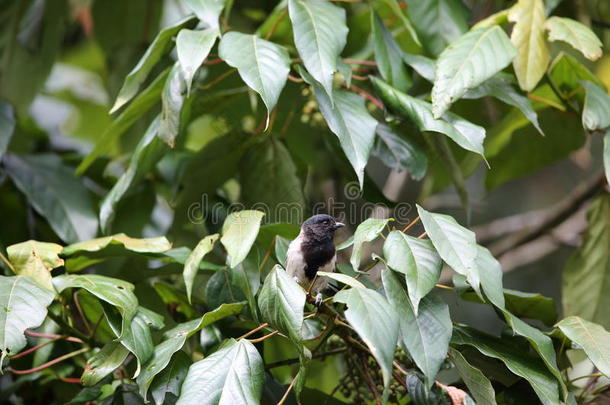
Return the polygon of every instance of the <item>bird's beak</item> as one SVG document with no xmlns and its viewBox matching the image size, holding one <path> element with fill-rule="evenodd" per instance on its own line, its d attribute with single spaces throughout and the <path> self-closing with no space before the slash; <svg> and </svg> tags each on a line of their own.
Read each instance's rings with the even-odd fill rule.
<svg viewBox="0 0 610 405">
<path fill-rule="evenodd" d="M 341 222 L 336 222 L 335 225 L 335 229 L 337 229 L 345 226 L 345 224 Z"/>
</svg>

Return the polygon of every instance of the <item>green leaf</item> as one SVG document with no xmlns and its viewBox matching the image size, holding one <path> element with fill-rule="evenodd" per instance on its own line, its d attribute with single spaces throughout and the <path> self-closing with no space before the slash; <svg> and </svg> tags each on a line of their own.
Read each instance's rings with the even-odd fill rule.
<svg viewBox="0 0 610 405">
<path fill-rule="evenodd" d="M 176 23 L 160 31 L 155 38 L 139 61 L 126 77 L 113 106 L 110 113 L 115 112 L 132 99 L 137 93 L 140 87 L 144 82 L 150 72 L 166 51 L 171 43 L 172 38 L 185 26 L 193 20 L 193 16 L 189 15 Z"/>
<path fill-rule="evenodd" d="M 523 114 L 532 124 L 541 135 L 544 135 L 539 123 L 537 114 L 534 109 L 530 100 L 516 91 L 512 85 L 511 76 L 503 74 L 498 74 L 483 83 L 475 88 L 468 91 L 463 97 L 467 99 L 472 98 L 481 98 L 487 96 L 491 96 L 507 104 L 518 108 Z"/>
<path fill-rule="evenodd" d="M 608 377 L 610 374 L 610 353 L 607 351 L 610 346 L 610 333 L 601 326 L 576 316 L 570 316 L 560 321 L 556 326 L 573 342 L 577 344 L 582 348 L 598 370 Z"/>
<path fill-rule="evenodd" d="M 570 101 L 577 96 L 578 101 L 584 100 L 584 92 L 583 81 L 589 81 L 603 88 L 604 84 L 585 66 L 575 58 L 562 52 L 560 52 L 550 65 L 548 73 L 548 78 L 562 99 Z M 573 103 L 576 108 L 580 109 L 580 103 Z"/>
<path fill-rule="evenodd" d="M 417 205 L 418 212 L 428 236 L 442 259 L 457 272 L 467 277 L 470 284 L 475 290 L 479 289 L 480 281 L 475 260 L 478 253 L 475 235 L 473 232 L 459 225 L 455 219 L 448 215 L 431 213 Z"/>
<path fill-rule="evenodd" d="M 282 222 L 300 225 L 304 217 L 305 203 L 305 198 L 302 185 L 297 172 L 297 168 L 289 152 L 282 142 L 274 137 L 268 137 L 262 143 L 255 145 L 246 152 L 240 163 L 240 180 L 242 200 L 246 207 L 265 206 L 267 213 L 265 219 L 266 223 Z"/>
<path fill-rule="evenodd" d="M 159 116 L 153 120 L 153 121 L 131 155 L 128 167 L 104 198 L 101 203 L 99 217 L 100 227 L 104 233 L 109 231 L 116 213 L 117 206 L 131 188 L 138 184 L 150 171 L 158 162 L 162 155 L 166 150 L 165 145 L 156 137 L 159 127 Z"/>
<path fill-rule="evenodd" d="M 225 5 L 226 0 L 183 0 L 184 4 L 193 12 L 196 14 L 197 18 L 207 26 L 213 29 L 219 30 L 219 17 Z"/>
<path fill-rule="evenodd" d="M 195 363 L 190 367 L 186 378 L 182 386 L 181 393 L 176 405 L 186 405 L 195 404 L 206 405 L 219 404 L 223 405 L 236 404 L 259 404 L 265 378 L 263 361 L 253 344 L 245 339 L 239 341 L 229 339 L 213 354 Z"/>
<path fill-rule="evenodd" d="M 392 376 L 392 364 L 399 333 L 399 318 L 394 309 L 382 295 L 372 289 L 364 288 L 352 288 L 345 290 L 341 290 L 334 297 L 334 301 L 348 304 L 344 315 L 350 324 L 366 344 L 377 361 L 381 368 L 384 384 L 384 399 L 387 399 L 388 389 Z"/>
<path fill-rule="evenodd" d="M 529 293 L 508 289 L 504 289 L 505 308 L 513 314 L 521 318 L 537 319 L 542 321 L 545 325 L 550 326 L 554 325 L 557 320 L 557 313 L 554 300 L 537 293 Z M 467 301 L 478 302 L 483 302 L 477 295 L 471 292 L 464 292 L 461 297 Z"/>
<path fill-rule="evenodd" d="M 509 65 L 516 54 L 516 50 L 502 29 L 496 26 L 468 32 L 454 42 L 442 52 L 437 61 L 434 85 L 432 91 L 432 109 L 434 117 L 438 119 L 448 110 L 452 103 L 463 96 L 468 90 L 476 87 Z"/>
<path fill-rule="evenodd" d="M 274 251 L 277 262 L 285 268 L 286 263 L 287 253 L 288 248 L 291 241 L 279 235 L 275 235 Z"/>
<path fill-rule="evenodd" d="M 409 88 L 412 84 L 405 65 L 402 59 L 402 51 L 390 32 L 384 25 L 377 13 L 373 11 L 371 14 L 371 23 L 375 57 L 379 71 L 384 80 L 397 89 L 404 92 Z"/>
<path fill-rule="evenodd" d="M 394 15 L 398 17 L 401 20 L 402 24 L 409 34 L 415 43 L 419 46 L 422 46 L 416 31 L 411 21 L 405 14 L 402 9 L 397 0 L 380 0 L 387 5 Z"/>
<path fill-rule="evenodd" d="M 592 203 L 587 214 L 588 227 L 580 245 L 569 259 L 563 272 L 562 289 L 562 299 L 565 316 L 573 315 L 578 316 L 586 320 L 599 324 L 605 328 L 610 330 L 610 315 L 607 310 L 610 306 L 610 251 L 608 247 L 610 243 L 610 195 L 604 193 Z"/>
<path fill-rule="evenodd" d="M 236 32 L 229 32 L 222 37 L 219 46 L 219 56 L 229 65 L 238 69 L 239 74 L 244 82 L 261 96 L 269 114 L 276 105 L 281 92 L 285 85 L 290 69 L 290 59 L 287 50 L 283 47 L 255 36 Z"/>
<path fill-rule="evenodd" d="M 156 405 L 161 405 L 163 404 L 168 393 L 178 397 L 180 394 L 182 384 L 187 374 L 191 361 L 188 355 L 180 350 L 173 358 L 161 373 L 155 377 L 150 387 L 151 395 Z"/>
<path fill-rule="evenodd" d="M 386 226 L 390 219 L 383 219 L 369 218 L 359 224 L 354 234 L 354 240 L 350 262 L 352 266 L 355 270 L 358 270 L 360 265 L 363 245 L 366 242 L 370 242 L 376 239 Z"/>
<path fill-rule="evenodd" d="M 423 78 L 429 82 L 433 82 L 435 77 L 436 64 L 435 60 L 422 55 L 408 53 L 406 52 L 402 52 L 402 56 L 404 61 Z"/>
<path fill-rule="evenodd" d="M 104 131 L 98 140 L 93 150 L 85 157 L 76 170 L 76 175 L 82 175 L 100 155 L 107 153 L 116 142 L 119 137 L 126 131 L 154 105 L 158 102 L 169 73 L 170 69 L 167 69 L 159 74 L 149 86 L 140 92 L 130 104 L 118 116 Z"/>
<path fill-rule="evenodd" d="M 176 41 L 176 47 L 178 58 L 187 87 L 187 94 L 190 94 L 192 81 L 198 70 L 208 55 L 217 38 L 220 34 L 218 30 L 213 28 L 209 28 L 204 30 L 194 30 L 182 29 L 178 34 Z"/>
<path fill-rule="evenodd" d="M 478 404 L 483 404 L 496 405 L 495 392 L 491 383 L 487 377 L 477 368 L 473 366 L 464 358 L 460 352 L 454 349 L 450 349 L 449 354 L 451 360 L 456 367 L 458 373 L 468 388 L 470 392 Z"/>
<path fill-rule="evenodd" d="M 131 252 L 154 257 L 158 257 L 171 249 L 172 245 L 165 237 L 143 238 L 132 238 L 122 233 L 94 239 L 73 244 L 65 247 L 61 253 L 62 256 L 67 257 L 66 268 L 70 271 L 76 271 L 107 258 L 115 256 L 123 256 L 127 253 Z"/>
<path fill-rule="evenodd" d="M 305 291 L 286 272 L 281 266 L 276 265 L 266 278 L 258 299 L 258 305 L 264 320 L 281 332 L 287 335 L 295 342 L 302 341 L 303 313 L 306 297 Z"/>
<path fill-rule="evenodd" d="M 517 49 L 518 53 L 513 61 L 513 65 L 521 90 L 530 91 L 534 89 L 546 71 L 550 59 L 550 55 L 545 38 L 544 26 L 546 17 L 545 16 L 544 4 L 542 0 L 519 0 L 515 6 L 511 7 L 508 17 L 510 22 L 515 23 L 511 35 L 511 41 Z"/>
<path fill-rule="evenodd" d="M 355 278 L 345 274 L 332 272 L 326 272 L 318 271 L 316 275 L 327 277 L 336 280 L 352 287 L 359 288 L 365 288 L 367 287 Z"/>
<path fill-rule="evenodd" d="M 253 297 L 246 297 L 242 289 L 237 286 L 236 280 L 238 272 L 233 269 L 225 269 L 216 271 L 208 281 L 205 292 L 208 307 L 215 307 L 220 305 L 223 303 L 233 303 L 242 301 L 250 298 L 248 304 L 252 302 Z M 256 306 L 255 306 L 250 308 L 255 310 Z"/>
<path fill-rule="evenodd" d="M 185 91 L 186 83 L 181 71 L 179 63 L 177 61 L 171 70 L 165 85 L 161 96 L 162 106 L 161 117 L 157 134 L 160 139 L 172 148 L 175 146 L 175 140 L 180 131 L 180 117 L 183 104 L 186 96 Z"/>
<path fill-rule="evenodd" d="M 151 333 L 146 316 L 141 314 L 138 307 L 138 311 L 129 324 L 128 328 L 121 334 L 121 318 L 118 313 L 106 305 L 102 305 L 105 307 L 104 311 L 110 327 L 122 345 L 130 351 L 136 358 L 137 365 L 133 376 L 134 380 L 140 373 L 142 364 L 149 360 L 153 353 L 154 347 Z"/>
<path fill-rule="evenodd" d="M 194 280 L 202 260 L 206 254 L 213 250 L 215 242 L 219 239 L 219 234 L 213 234 L 201 239 L 195 248 L 188 257 L 184 266 L 183 275 L 188 299 L 191 303 L 191 296 Z"/>
<path fill-rule="evenodd" d="M 426 384 L 429 388 L 434 382 L 437 374 L 446 356 L 452 331 L 452 326 L 448 306 L 437 296 L 433 294 L 428 295 L 421 300 L 418 313 L 415 314 L 407 292 L 401 284 L 397 274 L 385 268 L 382 272 L 383 286 L 390 304 L 398 315 L 400 328 L 400 341 L 413 359 L 418 367 L 426 376 Z"/>
<path fill-rule="evenodd" d="M 582 83 L 586 90 L 586 95 L 585 102 L 582 114 L 582 123 L 585 128 L 592 131 L 599 130 L 604 130 L 610 127 L 610 114 L 607 113 L 610 111 L 610 95 L 602 88 L 590 82 L 586 81 Z"/>
<path fill-rule="evenodd" d="M 231 213 L 225 220 L 222 230 L 222 236 L 220 241 L 227 251 L 228 255 L 227 260 L 230 268 L 234 268 L 246 258 L 254 242 L 259 231 L 262 218 L 265 214 L 263 212 L 254 210 L 244 210 Z"/>
<path fill-rule="evenodd" d="M 17 275 L 28 276 L 35 280 L 40 286 L 46 288 L 55 293 L 52 283 L 51 270 L 64 265 L 64 260 L 58 256 L 61 252 L 63 248 L 61 245 L 30 240 L 30 241 L 12 245 L 6 248 L 8 258 L 12 265 L 12 268 Z"/>
<path fill-rule="evenodd" d="M 295 44 L 299 54 L 307 70 L 316 81 L 320 83 L 332 105 L 334 97 L 332 87 L 333 75 L 337 70 L 337 60 L 346 44 L 348 31 L 346 24 L 346 15 L 345 10 L 326 1 L 316 0 L 288 0 L 290 19 L 292 23 Z"/>
<path fill-rule="evenodd" d="M 113 341 L 108 343 L 99 351 L 92 356 L 88 361 L 82 376 L 81 377 L 81 381 L 84 386 L 90 387 L 95 385 L 121 365 L 125 360 L 129 354 L 129 351 L 117 341 Z"/>
<path fill-rule="evenodd" d="M 414 0 L 407 0 L 407 7 L 410 17 L 423 44 L 433 55 L 438 55 L 451 43 L 468 30 L 467 21 L 467 10 L 459 0 L 430 0 L 426 1 Z"/>
<path fill-rule="evenodd" d="M 402 232 L 395 230 L 388 235 L 384 243 L 383 250 L 388 267 L 405 275 L 406 282 L 409 292 L 409 299 L 413 307 L 413 311 L 417 316 L 419 303 L 424 296 L 432 290 L 439 279 L 442 267 L 442 261 L 432 244 L 429 240 L 419 239 L 406 235 Z"/>
<path fill-rule="evenodd" d="M 47 314 L 47 308 L 53 300 L 55 294 L 47 289 L 40 287 L 32 278 L 25 276 L 8 277 L 0 276 L 0 365 L 7 355 L 16 354 L 27 344 L 24 331 L 29 328 L 35 328 L 41 325 Z"/>
<path fill-rule="evenodd" d="M 133 292 L 134 288 L 133 284 L 119 279 L 93 274 L 87 275 L 62 275 L 53 278 L 53 284 L 59 293 L 69 288 L 81 288 L 86 290 L 100 299 L 117 308 L 122 317 L 122 325 L 119 337 L 124 335 L 137 311 L 138 303 L 136 296 Z"/>
<path fill-rule="evenodd" d="M 371 77 L 371 81 L 380 94 L 381 98 L 389 109 L 394 111 L 404 118 L 408 119 L 416 125 L 420 131 L 428 131 L 440 133 L 449 137 L 464 149 L 471 151 L 483 156 L 483 141 L 485 137 L 485 132 L 484 128 L 475 125 L 449 112 L 445 115 L 443 119 L 435 119 L 432 113 L 432 108 L 431 104 L 398 91 L 379 79 Z"/>
<path fill-rule="evenodd" d="M 549 31 L 549 41 L 562 41 L 568 43 L 574 48 L 582 53 L 586 58 L 594 61 L 598 59 L 602 56 L 602 43 L 590 28 L 579 22 L 572 19 L 553 16 L 546 21 L 544 28 Z"/>
<path fill-rule="evenodd" d="M 376 130 L 377 136 L 371 153 L 382 161 L 386 166 L 399 171 L 406 170 L 413 179 L 418 181 L 421 180 L 427 171 L 428 161 L 426 154 L 418 145 L 395 132 L 393 128 L 386 124 L 378 123 Z"/>
<path fill-rule="evenodd" d="M 73 169 L 64 165 L 58 155 L 42 154 L 26 156 L 19 156 L 10 154 L 3 157 L 3 163 L 8 174 L 18 189 L 27 197 L 29 204 L 41 215 L 46 219 L 53 230 L 61 239 L 69 243 L 93 237 L 97 232 L 97 221 L 89 191 L 85 187 L 80 179 L 76 178 L 73 173 Z M 57 190 L 63 191 L 59 194 Z"/>
<path fill-rule="evenodd" d="M 0 159 L 4 155 L 9 145 L 15 128 L 16 122 L 14 111 L 12 105 L 4 101 L 0 101 Z"/>
<path fill-rule="evenodd" d="M 168 365 L 173 355 L 183 347 L 187 339 L 200 330 L 221 319 L 239 314 L 242 310 L 244 305 L 243 303 L 231 303 L 229 304 L 223 304 L 214 310 L 207 313 L 202 317 L 183 323 L 179 324 L 164 334 L 164 340 L 158 345 L 154 349 L 153 355 L 145 365 L 137 379 L 140 394 L 146 399 L 148 389 L 156 375 L 160 374 Z"/>
<path fill-rule="evenodd" d="M 477 254 L 475 259 L 476 271 L 477 275 L 472 278 L 480 280 L 480 285 L 487 298 L 492 304 L 501 309 L 505 309 L 505 304 L 502 281 L 503 272 L 500 263 L 495 259 L 487 248 L 477 245 Z M 479 294 L 481 293 L 479 287 L 472 286 Z M 471 279 L 469 279 L 469 284 Z"/>
<path fill-rule="evenodd" d="M 354 93 L 338 90 L 334 92 L 332 101 L 318 83 L 313 80 L 307 73 L 300 69 L 302 77 L 313 87 L 320 110 L 332 132 L 338 137 L 342 148 L 357 175 L 361 189 L 364 182 L 364 170 L 373 146 L 377 121 L 368 113 L 363 99 Z"/>
<path fill-rule="evenodd" d="M 473 347 L 486 356 L 501 360 L 513 373 L 527 380 L 530 384 L 544 405 L 557 405 L 561 404 L 559 397 L 559 386 L 557 381 L 544 365 L 540 359 L 532 357 L 526 352 L 506 343 L 502 340 L 467 327 L 460 326 L 456 326 L 453 331 L 452 344 L 457 345 L 468 345 Z"/>
</svg>

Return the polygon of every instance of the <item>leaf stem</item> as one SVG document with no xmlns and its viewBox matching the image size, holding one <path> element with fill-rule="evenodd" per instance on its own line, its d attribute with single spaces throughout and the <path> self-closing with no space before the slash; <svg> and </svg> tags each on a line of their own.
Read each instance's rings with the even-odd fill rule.
<svg viewBox="0 0 610 405">
<path fill-rule="evenodd" d="M 16 370 L 9 367 L 9 371 L 14 374 L 20 375 L 31 374 L 42 370 L 52 366 L 60 362 L 79 355 L 86 352 L 91 350 L 87 347 L 74 351 L 54 359 L 34 368 L 23 370 Z"/>
<path fill-rule="evenodd" d="M 64 339 L 67 341 L 78 343 L 85 343 L 84 341 L 76 337 L 62 335 L 54 334 L 47 334 L 36 332 L 30 330 L 26 330 L 24 333 L 28 336 L 36 338 L 41 338 L 60 339 Z"/>
<path fill-rule="evenodd" d="M 13 266 L 7 258 L 0 252 L 0 258 L 10 270 L 14 273 L 16 273 L 16 272 Z"/>
<path fill-rule="evenodd" d="M 255 339 L 250 339 L 248 340 L 252 343 L 258 343 L 263 341 L 273 336 L 279 332 L 278 330 L 274 330 L 274 331 L 262 337 Z"/>
<path fill-rule="evenodd" d="M 299 375 L 299 373 L 297 373 L 293 378 L 289 386 L 283 396 L 277 404 L 278 405 L 282 405 L 287 399 L 289 394 L 294 386 L 295 383 Z"/>
<path fill-rule="evenodd" d="M 270 325 L 266 322 L 262 324 L 246 333 L 238 338 L 236 339 L 239 340 L 240 340 L 249 336 Z"/>
<path fill-rule="evenodd" d="M 418 215 L 414 220 L 409 223 L 402 231 L 404 233 L 405 233 L 420 221 L 420 217 Z"/>
<path fill-rule="evenodd" d="M 380 100 L 374 97 L 369 93 L 366 91 L 352 84 L 349 88 L 353 91 L 360 95 L 362 97 L 370 101 L 378 108 L 382 110 L 384 109 L 384 107 Z"/>
<path fill-rule="evenodd" d="M 301 360 L 298 358 L 292 358 L 284 360 L 278 361 L 269 364 L 265 367 L 267 370 L 270 369 L 289 365 L 298 363 Z M 321 358 L 345 352 L 349 348 L 345 347 L 335 349 L 325 352 L 316 354 L 312 356 L 312 360 L 313 359 Z"/>
</svg>

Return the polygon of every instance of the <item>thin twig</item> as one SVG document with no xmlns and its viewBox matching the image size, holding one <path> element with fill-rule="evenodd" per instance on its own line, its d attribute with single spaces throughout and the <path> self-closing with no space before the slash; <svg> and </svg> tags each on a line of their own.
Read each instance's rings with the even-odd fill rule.
<svg viewBox="0 0 610 405">
<path fill-rule="evenodd" d="M 29 330 L 25 330 L 25 335 L 36 338 L 42 338 L 59 339 L 63 339 L 67 341 L 78 343 L 84 343 L 84 341 L 76 337 L 62 335 L 54 334 L 47 334 L 36 332 Z"/>
<path fill-rule="evenodd" d="M 55 338 L 48 341 L 35 346 L 24 351 L 11 356 L 10 357 L 11 360 L 26 356 L 27 355 L 31 353 L 40 349 L 41 348 L 46 346 L 59 340 L 61 340 L 61 337 L 57 337 L 59 338 Z"/>
<path fill-rule="evenodd" d="M 287 78 L 291 81 L 297 83 L 302 83 L 305 81 L 301 78 L 300 78 L 293 76 L 290 74 L 288 74 Z"/>
<path fill-rule="evenodd" d="M 22 375 L 27 374 L 31 374 L 40 371 L 58 363 L 67 359 L 77 356 L 90 350 L 88 347 L 86 347 L 69 353 L 52 360 L 34 368 L 23 370 L 16 370 L 9 367 L 9 371 L 14 374 Z"/>
<path fill-rule="evenodd" d="M 73 300 L 77 309 L 78 313 L 82 320 L 84 325 L 87 330 L 87 335 L 91 335 L 92 330 L 86 317 L 83 311 L 78 298 L 78 291 L 73 292 Z"/>
<path fill-rule="evenodd" d="M 202 90 L 205 90 L 210 88 L 217 84 L 225 79 L 237 70 L 233 68 L 228 70 L 220 75 L 210 82 L 204 85 L 198 87 Z"/>
<path fill-rule="evenodd" d="M 427 236 L 427 232 L 424 232 L 417 237 L 419 239 L 421 239 Z"/>
<path fill-rule="evenodd" d="M 420 221 L 420 217 L 418 215 L 414 220 L 409 223 L 402 231 L 404 233 L 405 233 Z"/>
<path fill-rule="evenodd" d="M 298 372 L 293 378 L 289 386 L 283 396 L 277 404 L 277 405 L 281 405 L 287 400 L 288 396 L 294 385 L 299 375 Z"/>
<path fill-rule="evenodd" d="M 216 58 L 214 59 L 208 60 L 204 62 L 203 61 L 203 65 L 209 66 L 219 64 L 225 61 L 222 60 L 224 59 Z"/>
<path fill-rule="evenodd" d="M 274 331 L 262 337 L 255 339 L 250 339 L 248 340 L 252 343 L 258 343 L 263 341 L 273 336 L 279 332 L 278 330 L 274 330 Z"/>
<path fill-rule="evenodd" d="M 281 10 L 281 11 L 277 17 L 268 33 L 265 35 L 265 39 L 268 41 L 275 32 L 278 26 L 280 21 L 284 18 L 285 14 L 287 11 L 287 7 L 286 7 Z"/>
<path fill-rule="evenodd" d="M 350 85 L 350 89 L 358 94 L 362 97 L 370 101 L 377 107 L 383 111 L 384 107 L 380 100 L 379 100 L 364 90 L 354 85 Z"/>
<path fill-rule="evenodd" d="M 279 361 L 268 364 L 265 368 L 270 369 L 290 365 L 300 362 L 300 358 L 291 358 Z M 341 353 L 347 351 L 347 347 L 342 347 L 325 352 L 316 354 L 312 356 L 312 359 L 322 358 L 333 355 Z"/>
<path fill-rule="evenodd" d="M 0 252 L 0 258 L 13 273 L 17 273 L 16 272 L 13 266 L 7 258 Z"/>
<path fill-rule="evenodd" d="M 270 325 L 266 322 L 253 329 L 241 336 L 236 339 L 239 340 L 240 340 L 249 336 Z"/>
<path fill-rule="evenodd" d="M 361 65 L 372 66 L 376 67 L 377 65 L 377 63 L 373 61 L 364 60 L 360 60 L 347 58 L 343 60 L 345 61 L 344 62 L 348 64 L 356 64 Z"/>
<path fill-rule="evenodd" d="M 435 284 L 435 287 L 442 289 L 450 290 L 454 290 L 455 288 L 451 286 L 449 286 L 442 284 L 437 284 L 439 283 Z"/>
</svg>

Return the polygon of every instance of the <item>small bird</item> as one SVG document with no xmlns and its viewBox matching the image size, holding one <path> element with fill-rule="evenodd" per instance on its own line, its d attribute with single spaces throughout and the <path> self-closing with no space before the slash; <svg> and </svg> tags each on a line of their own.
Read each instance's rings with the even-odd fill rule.
<svg viewBox="0 0 610 405">
<path fill-rule="evenodd" d="M 333 240 L 335 231 L 345 225 L 327 214 L 313 215 L 303 223 L 298 237 L 291 242 L 287 250 L 286 271 L 291 276 L 305 289 L 315 294 L 315 305 L 319 306 L 322 302 L 322 291 L 328 287 L 328 277 L 316 277 L 318 271 L 331 272 L 335 271 L 336 252 Z"/>
</svg>

